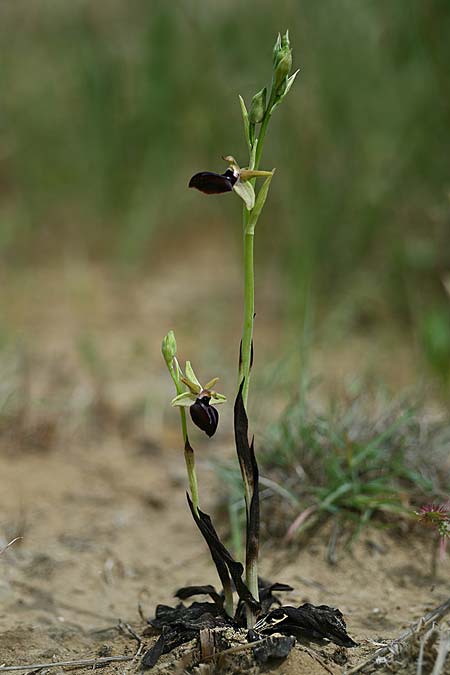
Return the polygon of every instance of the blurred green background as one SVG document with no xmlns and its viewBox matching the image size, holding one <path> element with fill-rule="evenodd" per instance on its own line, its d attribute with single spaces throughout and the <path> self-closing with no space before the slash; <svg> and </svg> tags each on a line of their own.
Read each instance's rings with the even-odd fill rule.
<svg viewBox="0 0 450 675">
<path fill-rule="evenodd" d="M 277 0 L 143 1 L 17 0 L 0 4 L 0 254 L 3 265 L 20 266 L 76 257 L 147 269 L 150 261 L 165 252 L 168 238 L 189 234 L 197 247 L 202 236 L 214 237 L 214 227 L 229 228 L 229 237 L 238 242 L 240 209 L 234 197 L 208 199 L 186 189 L 190 175 L 201 170 L 224 170 L 221 154 L 233 154 L 241 163 L 246 156 L 237 93 L 247 100 L 270 79 L 272 46 L 278 32 L 289 28 L 295 64 L 302 71 L 285 102 L 274 115 L 266 142 L 263 168 L 278 167 L 267 209 L 258 231 L 258 255 L 281 276 L 286 314 L 303 323 L 306 306 L 314 308 L 315 318 L 333 322 L 337 331 L 364 331 L 386 324 L 417 346 L 431 370 L 447 385 L 450 378 L 450 283 L 450 77 L 450 3 L 446 0 Z"/>
</svg>

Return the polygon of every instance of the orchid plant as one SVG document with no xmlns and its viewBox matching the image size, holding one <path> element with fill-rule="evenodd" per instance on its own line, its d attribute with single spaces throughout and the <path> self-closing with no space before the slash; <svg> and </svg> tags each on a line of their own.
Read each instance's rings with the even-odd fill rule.
<svg viewBox="0 0 450 675">
<path fill-rule="evenodd" d="M 223 586 L 224 609 L 230 617 L 234 615 L 233 583 L 240 600 L 239 612 L 245 604 L 248 627 L 253 627 L 260 607 L 258 583 L 259 513 L 258 469 L 252 439 L 249 443 L 247 412 L 251 370 L 253 359 L 253 331 L 255 300 L 254 267 L 254 243 L 255 229 L 268 195 L 275 170 L 260 170 L 260 164 L 268 125 L 275 110 L 284 99 L 295 81 L 298 71 L 292 73 L 292 52 L 287 31 L 284 36 L 279 35 L 274 46 L 272 76 L 270 91 L 265 87 L 255 94 L 248 109 L 243 98 L 239 96 L 248 155 L 247 167 L 242 168 L 231 154 L 224 157 L 228 167 L 224 173 L 205 171 L 197 173 L 190 179 L 189 186 L 207 194 L 223 194 L 234 192 L 243 202 L 243 266 L 244 288 L 243 327 L 240 349 L 238 376 L 238 390 L 234 407 L 234 429 L 236 446 L 243 482 L 246 507 L 247 525 L 245 572 L 242 564 L 234 560 L 220 540 L 208 515 L 200 510 L 194 451 L 189 441 L 186 411 L 188 407 L 192 422 L 211 438 L 217 429 L 219 416 L 216 406 L 226 402 L 226 397 L 215 390 L 217 376 L 203 386 L 196 376 L 190 362 L 186 361 L 184 373 L 177 359 L 177 344 L 172 330 L 163 339 L 162 352 L 177 392 L 171 404 L 179 409 L 189 487 L 188 501 L 194 519 L 207 543 Z M 257 179 L 263 179 L 262 185 L 257 188 Z"/>
</svg>

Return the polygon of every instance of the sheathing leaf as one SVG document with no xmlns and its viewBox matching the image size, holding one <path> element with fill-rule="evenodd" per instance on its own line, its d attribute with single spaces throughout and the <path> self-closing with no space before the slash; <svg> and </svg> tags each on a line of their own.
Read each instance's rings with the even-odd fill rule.
<svg viewBox="0 0 450 675">
<path fill-rule="evenodd" d="M 244 380 L 242 380 L 235 403 L 234 410 L 234 425 L 236 449 L 246 489 L 247 540 L 246 543 L 246 556 L 247 564 L 258 559 L 260 522 L 259 509 L 259 473 L 254 450 L 254 440 L 249 445 L 248 436 L 248 420 L 243 401 L 242 394 Z"/>
<path fill-rule="evenodd" d="M 239 562 L 235 560 L 220 540 L 209 515 L 198 509 L 197 513 L 188 494 L 187 495 L 188 503 L 193 517 L 209 548 L 211 555 L 216 566 L 219 577 L 225 590 L 228 588 L 231 590 L 230 575 L 240 599 L 241 599 L 255 610 L 260 608 L 259 602 L 253 597 L 242 578 L 244 570 L 243 565 Z"/>
</svg>

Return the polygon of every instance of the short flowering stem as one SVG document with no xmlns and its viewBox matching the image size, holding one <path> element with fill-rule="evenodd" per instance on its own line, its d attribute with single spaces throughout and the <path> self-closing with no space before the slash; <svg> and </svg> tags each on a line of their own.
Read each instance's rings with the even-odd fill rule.
<svg viewBox="0 0 450 675">
<path fill-rule="evenodd" d="M 199 501 L 198 485 L 195 464 L 195 457 L 194 452 L 189 444 L 188 438 L 187 440 L 186 438 L 184 454 L 189 484 L 194 511 L 198 514 Z M 183 409 L 180 409 L 180 413 L 183 425 L 183 416 L 185 425 L 185 413 Z"/>
<path fill-rule="evenodd" d="M 195 466 L 195 456 L 188 439 L 186 413 L 184 407 L 180 407 L 180 417 L 184 446 L 184 455 L 193 507 L 196 513 L 198 513 L 199 505 L 199 501 L 198 484 Z M 175 357 L 171 361 L 166 362 L 170 374 L 174 383 L 178 395 L 183 393 L 184 389 L 179 377 L 179 367 Z"/>
</svg>

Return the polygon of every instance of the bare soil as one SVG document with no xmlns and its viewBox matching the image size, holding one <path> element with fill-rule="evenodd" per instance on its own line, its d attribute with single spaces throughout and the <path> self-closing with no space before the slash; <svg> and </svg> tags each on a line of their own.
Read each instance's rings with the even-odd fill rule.
<svg viewBox="0 0 450 675">
<path fill-rule="evenodd" d="M 8 394 L 0 431 L 0 544 L 20 534 L 23 538 L 0 557 L 0 664 L 17 665 L 134 653 L 137 642 L 117 628 L 120 619 L 141 635 L 145 627 L 137 608 L 149 617 L 158 603 L 173 603 L 173 590 L 188 584 L 217 583 L 208 554 L 186 508 L 184 467 L 177 431 L 177 418 L 167 403 L 172 395 L 159 355 L 160 336 L 175 326 L 183 353 L 205 359 L 208 364 L 233 362 L 241 315 L 227 319 L 224 315 L 229 307 L 239 306 L 239 277 L 231 262 L 211 271 L 209 250 L 204 250 L 186 269 L 164 261 L 145 278 L 125 280 L 93 267 L 70 264 L 2 278 L 2 329 L 8 333 L 1 357 L 2 399 Z M 449 558 L 440 566 L 437 580 L 430 580 L 430 540 L 370 531 L 332 567 L 325 560 L 325 545 L 317 538 L 305 549 L 274 550 L 268 542 L 262 549 L 262 575 L 292 585 L 296 590 L 283 599 L 288 604 L 311 603 L 338 606 L 346 617 L 349 633 L 361 646 L 342 655 L 332 646 L 309 652 L 298 648 L 276 669 L 280 674 L 339 673 L 376 649 L 375 644 L 396 637 L 404 628 L 450 596 Z M 205 510 L 214 513 L 218 486 L 208 461 L 231 451 L 231 436 L 225 429 L 231 418 L 226 411 L 214 445 L 194 434 Z M 277 344 L 278 297 L 271 284 L 261 294 L 266 318 L 259 323 L 263 359 Z M 102 672 L 115 673 L 138 670 L 138 663 L 109 663 Z M 174 673 L 167 658 L 154 670 Z M 234 372 L 224 378 L 225 391 L 232 391 Z M 144 637 L 145 646 L 150 646 L 155 638 Z M 207 371 L 206 379 L 220 373 Z"/>
</svg>

